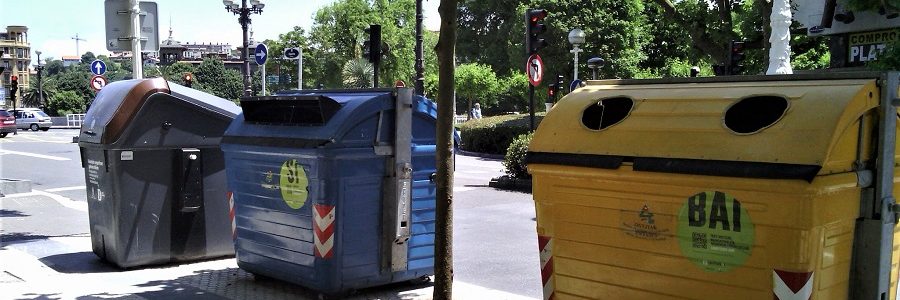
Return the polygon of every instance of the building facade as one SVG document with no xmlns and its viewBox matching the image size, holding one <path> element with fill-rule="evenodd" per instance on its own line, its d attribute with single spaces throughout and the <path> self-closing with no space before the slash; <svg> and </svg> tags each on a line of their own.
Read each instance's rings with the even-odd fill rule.
<svg viewBox="0 0 900 300">
<path fill-rule="evenodd" d="M 0 68 L 4 68 L 0 75 L 0 107 L 12 107 L 10 91 L 11 85 L 11 76 L 18 76 L 18 90 L 16 94 L 16 105 L 21 106 L 21 100 L 25 89 L 29 87 L 31 76 L 29 68 L 31 64 L 31 52 L 30 43 L 28 39 L 28 28 L 25 26 L 12 25 L 6 27 L 6 32 L 0 32 Z"/>
</svg>

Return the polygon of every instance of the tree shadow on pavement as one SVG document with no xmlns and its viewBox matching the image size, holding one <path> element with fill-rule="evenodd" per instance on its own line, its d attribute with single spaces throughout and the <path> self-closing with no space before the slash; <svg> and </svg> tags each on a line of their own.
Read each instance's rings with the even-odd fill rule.
<svg viewBox="0 0 900 300">
<path fill-rule="evenodd" d="M 87 273 L 98 273 L 117 272 L 124 271 L 103 261 L 92 252 L 86 251 L 84 252 L 67 253 L 49 256 L 39 259 L 42 263 L 58 272 L 71 274 L 72 273 L 82 274 Z"/>
<path fill-rule="evenodd" d="M 197 271 L 193 274 L 170 280 L 155 280 L 134 286 L 148 291 L 125 295 L 120 295 L 105 293 L 83 296 L 76 299 L 94 299 L 98 298 L 109 299 L 201 299 L 319 299 L 319 293 L 293 284 L 265 277 L 256 276 L 238 268 L 227 268 L 219 270 L 205 270 Z M 360 290 L 345 296 L 341 299 L 394 299 L 398 300 L 419 299 L 431 299 L 433 285 L 429 282 L 415 284 L 404 282 L 378 287 Z"/>
<path fill-rule="evenodd" d="M 38 240 L 47 239 L 51 236 L 43 235 L 36 235 L 29 232 L 4 232 L 0 234 L 0 247 L 6 246 L 18 243 L 25 242 L 33 240 Z"/>
<path fill-rule="evenodd" d="M 22 213 L 21 211 L 15 210 L 0 209 L 0 217 L 25 217 L 30 216 L 30 215 Z"/>
</svg>

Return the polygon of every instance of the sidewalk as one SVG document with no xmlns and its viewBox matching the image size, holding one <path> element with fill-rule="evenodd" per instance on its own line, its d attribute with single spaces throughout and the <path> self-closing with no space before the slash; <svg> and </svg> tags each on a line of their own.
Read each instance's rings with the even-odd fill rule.
<svg viewBox="0 0 900 300">
<path fill-rule="evenodd" d="M 0 298 L 7 299 L 318 299 L 317 293 L 295 285 L 271 279 L 256 280 L 253 275 L 238 268 L 233 258 L 177 265 L 163 266 L 124 271 L 102 262 L 91 252 L 90 237 L 86 235 L 67 237 L 54 237 L 4 246 L 0 251 Z M 346 299 L 431 299 L 433 288 L 431 283 L 417 285 L 399 283 L 388 286 L 362 290 Z M 525 297 L 461 282 L 454 282 L 454 299 L 531 299 Z M 43 252 L 42 257 L 36 257 L 26 252 Z"/>
</svg>

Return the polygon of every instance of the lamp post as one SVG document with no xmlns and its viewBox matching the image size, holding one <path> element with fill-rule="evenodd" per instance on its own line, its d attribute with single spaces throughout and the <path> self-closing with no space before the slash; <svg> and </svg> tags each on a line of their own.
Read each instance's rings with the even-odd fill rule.
<svg viewBox="0 0 900 300">
<path fill-rule="evenodd" d="M 568 37 L 568 41 L 573 45 L 573 49 L 569 52 L 574 54 L 574 58 L 573 62 L 574 66 L 574 70 L 573 81 L 578 79 L 578 54 L 583 51 L 579 46 L 585 43 L 585 34 L 580 28 L 575 28 L 569 32 Z"/>
<path fill-rule="evenodd" d="M 41 61 L 40 57 L 42 53 L 41 51 L 35 51 L 38 60 L 37 73 L 38 89 L 40 102 L 39 103 L 39 107 L 40 105 L 42 109 L 46 107 L 42 86 L 42 72 L 44 68 L 42 64 L 41 65 Z"/>
<path fill-rule="evenodd" d="M 243 34 L 242 44 L 243 42 L 242 55 L 243 64 L 242 68 L 244 89 L 243 96 L 250 96 L 251 92 L 250 77 L 251 77 L 250 66 L 248 58 L 248 49 L 249 45 L 248 34 L 248 27 L 251 22 L 250 14 L 261 14 L 265 5 L 259 0 L 250 0 L 251 5 L 249 8 L 247 5 L 248 0 L 241 0 L 240 6 L 232 0 L 223 0 L 226 10 L 234 14 L 239 16 L 238 20 L 241 25 Z"/>
<path fill-rule="evenodd" d="M 598 57 L 590 58 L 587 62 L 588 68 L 592 69 L 593 78 L 591 79 L 596 80 L 597 78 L 597 73 L 598 69 L 604 66 L 605 62 L 602 58 Z"/>
</svg>

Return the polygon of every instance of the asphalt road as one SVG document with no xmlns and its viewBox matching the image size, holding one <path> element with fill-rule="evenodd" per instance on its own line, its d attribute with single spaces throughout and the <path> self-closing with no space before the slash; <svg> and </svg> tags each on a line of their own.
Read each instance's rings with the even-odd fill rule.
<svg viewBox="0 0 900 300">
<path fill-rule="evenodd" d="M 18 135 L 0 139 L 0 178 L 31 179 L 34 192 L 27 195 L 9 195 L 0 199 L 0 246 L 13 248 L 33 256 L 52 267 L 54 261 L 66 261 L 70 264 L 80 264 L 72 261 L 95 261 L 90 252 L 70 253 L 75 248 L 62 242 L 68 237 L 82 237 L 89 234 L 84 177 L 78 146 L 71 141 L 77 130 L 52 129 L 47 132 L 22 132 Z M 533 202 L 530 194 L 497 190 L 486 186 L 491 178 L 503 175 L 501 163 L 497 160 L 457 155 L 454 185 L 454 277 L 457 283 L 529 298 L 542 298 L 535 227 Z"/>
</svg>

